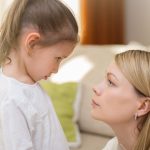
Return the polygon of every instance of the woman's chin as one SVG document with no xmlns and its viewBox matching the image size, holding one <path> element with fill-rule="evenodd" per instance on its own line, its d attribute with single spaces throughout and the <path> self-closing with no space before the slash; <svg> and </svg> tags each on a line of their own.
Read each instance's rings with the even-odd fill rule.
<svg viewBox="0 0 150 150">
<path fill-rule="evenodd" d="M 90 115 L 91 113 L 92 118 L 96 120 L 100 120 L 100 116 L 96 113 L 94 109 L 92 109 Z"/>
</svg>

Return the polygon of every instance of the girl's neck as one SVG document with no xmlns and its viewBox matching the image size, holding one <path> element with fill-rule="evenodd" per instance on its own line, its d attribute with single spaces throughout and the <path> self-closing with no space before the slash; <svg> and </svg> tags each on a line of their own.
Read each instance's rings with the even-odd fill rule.
<svg viewBox="0 0 150 150">
<path fill-rule="evenodd" d="M 137 140 L 138 134 L 137 128 L 135 124 L 133 125 L 125 124 L 127 125 L 123 124 L 125 125 L 121 125 L 113 126 L 113 129 L 118 139 L 118 143 L 120 148 L 123 150 L 133 150 L 134 145 L 135 145 Z"/>
</svg>

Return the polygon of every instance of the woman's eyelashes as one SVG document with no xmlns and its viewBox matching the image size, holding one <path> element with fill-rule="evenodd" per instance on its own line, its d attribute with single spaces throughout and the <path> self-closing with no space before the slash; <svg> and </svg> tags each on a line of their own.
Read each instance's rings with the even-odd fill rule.
<svg viewBox="0 0 150 150">
<path fill-rule="evenodd" d="M 114 82 L 113 82 L 109 79 L 107 79 L 107 82 L 108 86 L 115 86 Z"/>
<path fill-rule="evenodd" d="M 118 80 L 117 80 L 115 75 L 111 73 L 107 73 L 105 77 L 106 82 L 108 86 L 112 87 L 113 86 L 117 86 L 117 84 Z"/>
<path fill-rule="evenodd" d="M 107 75 L 105 79 L 107 84 L 107 85 L 111 87 L 114 86 L 116 86 L 116 84 L 110 76 L 109 74 L 108 77 Z"/>
</svg>

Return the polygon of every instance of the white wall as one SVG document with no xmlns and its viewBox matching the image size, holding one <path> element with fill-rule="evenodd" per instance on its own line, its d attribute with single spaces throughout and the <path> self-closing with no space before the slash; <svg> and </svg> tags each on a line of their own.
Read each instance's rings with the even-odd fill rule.
<svg viewBox="0 0 150 150">
<path fill-rule="evenodd" d="M 7 9 L 13 0 L 0 0 L 0 24 L 2 20 L 5 15 L 5 14 L 7 11 Z"/>
<path fill-rule="evenodd" d="M 132 41 L 136 41 L 141 43 L 142 44 L 146 45 L 150 45 L 150 0 L 124 0 L 125 4 L 125 42 L 128 43 Z M 68 6 L 69 4 L 71 8 L 74 12 L 78 21 L 80 27 L 80 6 L 79 4 L 80 0 L 63 0 Z M 1 20 L 1 15 L 6 8 L 12 0 L 0 0 L 0 22 Z"/>
<path fill-rule="evenodd" d="M 145 45 L 150 45 L 150 0 L 124 0 L 125 2 L 125 39 L 126 43 L 130 42 L 131 41 L 136 41 L 141 43 Z"/>
<path fill-rule="evenodd" d="M 80 18 L 81 20 L 80 11 L 80 0 L 62 0 L 72 11 L 74 14 L 76 19 L 79 26 L 79 33 L 81 29 Z"/>
<path fill-rule="evenodd" d="M 79 5 L 80 1 L 81 0 L 60 0 L 62 1 L 72 10 L 76 18 L 79 25 L 80 27 L 80 3 Z M 12 2 L 14 1 L 12 0 L 0 0 L 0 23 L 3 17 L 4 17 L 5 13 L 7 10 L 7 9 Z"/>
</svg>

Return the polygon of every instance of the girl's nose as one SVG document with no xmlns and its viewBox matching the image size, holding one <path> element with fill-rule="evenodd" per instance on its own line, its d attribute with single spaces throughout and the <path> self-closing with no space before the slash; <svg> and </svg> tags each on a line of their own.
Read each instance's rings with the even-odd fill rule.
<svg viewBox="0 0 150 150">
<path fill-rule="evenodd" d="M 59 65 L 55 66 L 55 68 L 53 69 L 53 73 L 57 74 L 55 73 L 57 73 L 59 69 Z"/>
</svg>

